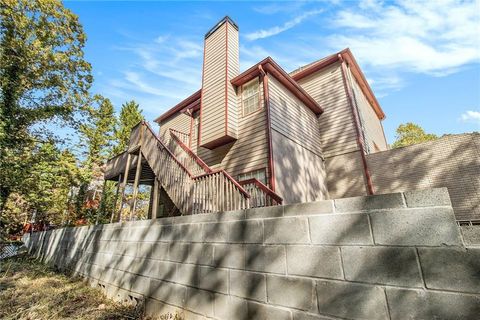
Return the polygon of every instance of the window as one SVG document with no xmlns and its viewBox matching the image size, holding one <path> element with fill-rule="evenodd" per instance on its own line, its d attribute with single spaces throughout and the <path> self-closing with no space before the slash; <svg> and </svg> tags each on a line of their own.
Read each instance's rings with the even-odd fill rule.
<svg viewBox="0 0 480 320">
<path fill-rule="evenodd" d="M 238 175 L 238 181 L 243 181 L 255 178 L 261 182 L 266 185 L 267 184 L 266 179 L 266 174 L 265 169 L 261 169 L 257 170 Z"/>
<path fill-rule="evenodd" d="M 259 96 L 259 86 L 258 77 L 242 87 L 242 96 L 243 116 L 248 115 L 260 109 L 261 107 Z"/>
</svg>

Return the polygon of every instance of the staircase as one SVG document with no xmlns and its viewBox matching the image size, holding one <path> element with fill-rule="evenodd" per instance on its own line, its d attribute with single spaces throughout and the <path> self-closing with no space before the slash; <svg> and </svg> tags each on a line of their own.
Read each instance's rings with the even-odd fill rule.
<svg viewBox="0 0 480 320">
<path fill-rule="evenodd" d="M 223 211 L 236 210 L 249 208 L 249 195 L 240 184 L 239 184 L 223 170 L 218 170 L 212 171 L 195 176 L 171 151 L 157 136 L 147 122 L 142 122 L 135 126 L 132 130 L 129 146 L 129 150 L 134 150 L 138 148 L 140 153 L 146 160 L 148 164 L 152 169 L 159 183 L 164 189 L 182 214 L 192 214 Z"/>
<path fill-rule="evenodd" d="M 251 179 L 247 181 L 238 182 L 223 169 L 213 170 L 198 157 L 187 145 L 188 137 L 175 130 L 170 131 L 171 139 L 163 142 L 155 133 L 147 122 L 142 121 L 133 128 L 130 137 L 128 150 L 110 159 L 106 164 L 105 178 L 111 179 L 133 168 L 130 164 L 137 163 L 139 154 L 143 158 L 142 162 L 146 162 L 153 172 L 158 185 L 163 188 L 182 215 L 238 210 L 250 208 L 278 205 L 282 204 L 282 198 L 256 179 Z"/>
</svg>

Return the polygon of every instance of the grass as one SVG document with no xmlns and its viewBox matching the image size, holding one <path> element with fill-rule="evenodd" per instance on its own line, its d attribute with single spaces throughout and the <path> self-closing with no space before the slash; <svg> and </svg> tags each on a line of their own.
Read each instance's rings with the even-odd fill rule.
<svg viewBox="0 0 480 320">
<path fill-rule="evenodd" d="M 38 262 L 27 256 L 23 255 L 0 261 L 0 319 L 8 320 L 13 319 L 25 320 L 42 319 L 48 320 L 67 319 L 146 319 L 139 310 L 132 306 L 120 304 L 108 299 L 101 291 L 90 287 L 79 278 L 73 278 L 61 273 L 57 273 L 49 267 Z"/>
</svg>

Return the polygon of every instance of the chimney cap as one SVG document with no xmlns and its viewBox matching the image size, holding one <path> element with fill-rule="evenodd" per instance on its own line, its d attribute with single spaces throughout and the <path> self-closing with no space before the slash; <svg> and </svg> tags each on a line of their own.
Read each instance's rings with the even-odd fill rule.
<svg viewBox="0 0 480 320">
<path fill-rule="evenodd" d="M 238 31 L 239 29 L 237 24 L 227 15 L 223 18 L 213 27 L 205 34 L 205 40 L 226 22 L 228 22 Z"/>
</svg>

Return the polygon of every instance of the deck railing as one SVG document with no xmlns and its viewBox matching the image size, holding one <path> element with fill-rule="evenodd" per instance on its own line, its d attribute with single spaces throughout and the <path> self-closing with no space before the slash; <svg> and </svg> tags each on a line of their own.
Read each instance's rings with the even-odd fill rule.
<svg viewBox="0 0 480 320">
<path fill-rule="evenodd" d="M 281 205 L 284 200 L 278 195 L 261 182 L 255 178 L 245 180 L 239 182 L 250 196 L 250 208 L 270 206 Z"/>
<path fill-rule="evenodd" d="M 160 184 L 165 190 L 178 209 L 184 214 L 188 214 L 245 209 L 249 207 L 249 195 L 236 181 L 223 170 L 216 171 L 194 176 L 188 169 L 166 146 L 157 136 L 147 122 L 143 122 L 140 128 L 134 127 L 140 133 L 132 132 L 132 142 L 138 142 L 137 146 L 132 145 L 130 149 L 135 150 L 139 145 L 142 154 L 154 172 Z"/>
<path fill-rule="evenodd" d="M 212 172 L 208 165 L 201 160 L 182 140 L 179 135 L 179 131 L 170 129 L 170 136 L 171 138 L 168 145 L 170 149 L 175 155 L 191 173 L 195 176 L 200 175 L 206 173 Z"/>
</svg>

